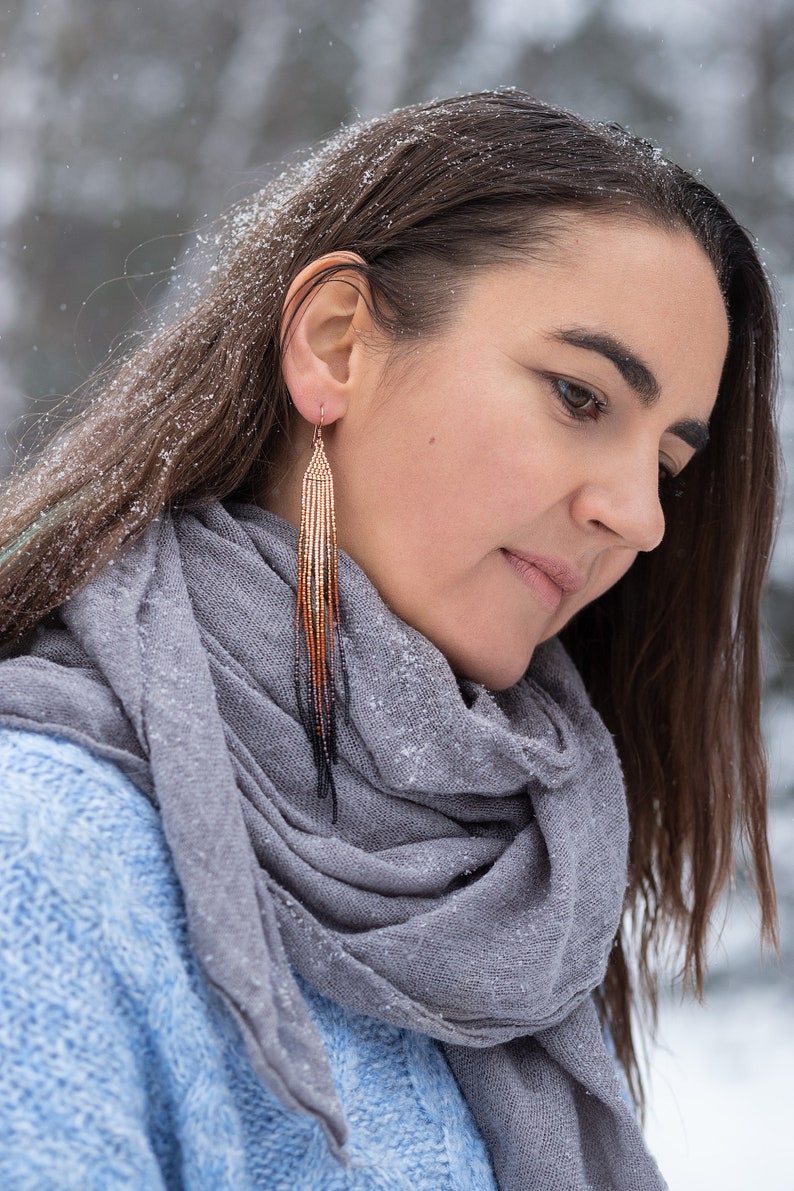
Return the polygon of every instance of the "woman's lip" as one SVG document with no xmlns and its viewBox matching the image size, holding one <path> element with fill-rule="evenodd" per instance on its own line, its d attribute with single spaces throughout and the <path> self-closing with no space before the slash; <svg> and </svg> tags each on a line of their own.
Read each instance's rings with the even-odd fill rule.
<svg viewBox="0 0 794 1191">
<path fill-rule="evenodd" d="M 545 556 L 539 556 L 504 550 L 507 559 L 529 588 L 550 611 L 555 612 L 558 608 L 563 596 L 575 594 L 584 587 L 586 580 L 583 574 L 562 560 Z"/>
</svg>

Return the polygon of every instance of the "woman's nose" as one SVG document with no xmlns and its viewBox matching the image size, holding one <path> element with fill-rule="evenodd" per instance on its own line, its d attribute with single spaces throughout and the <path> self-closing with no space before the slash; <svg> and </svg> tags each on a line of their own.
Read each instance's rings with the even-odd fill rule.
<svg viewBox="0 0 794 1191">
<path fill-rule="evenodd" d="M 642 552 L 651 551 L 659 545 L 664 535 L 665 519 L 660 500 L 658 458 L 654 457 L 652 464 L 615 458 L 601 475 L 589 478 L 574 496 L 572 512 L 577 522 L 593 527 L 604 527 L 630 548 Z"/>
</svg>

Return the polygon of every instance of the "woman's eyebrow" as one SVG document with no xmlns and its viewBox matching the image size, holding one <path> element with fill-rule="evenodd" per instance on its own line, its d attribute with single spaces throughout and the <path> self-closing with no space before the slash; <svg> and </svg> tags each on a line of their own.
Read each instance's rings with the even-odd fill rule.
<svg viewBox="0 0 794 1191">
<path fill-rule="evenodd" d="M 550 335 L 560 343 L 567 343 L 574 348 L 582 348 L 587 351 L 596 351 L 612 363 L 626 382 L 646 405 L 653 405 L 663 390 L 648 366 L 623 343 L 602 331 L 585 331 L 579 328 L 553 330 Z M 670 434 L 680 438 L 699 455 L 708 442 L 708 426 L 697 418 L 686 418 L 670 427 Z"/>
<path fill-rule="evenodd" d="M 648 366 L 622 342 L 609 334 L 577 328 L 555 330 L 551 334 L 551 338 L 563 343 L 600 354 L 613 364 L 627 383 L 637 394 L 646 405 L 651 405 L 659 398 L 661 390 L 658 381 Z"/>
<path fill-rule="evenodd" d="M 586 350 L 597 352 L 612 362 L 629 385 L 646 405 L 652 405 L 660 395 L 660 385 L 651 370 L 622 342 L 609 334 L 577 328 L 556 330 L 551 333 L 552 339 Z M 697 419 L 684 419 L 669 428 L 669 432 L 682 440 L 698 454 L 703 451 L 709 440 L 709 431 L 706 423 Z"/>
<path fill-rule="evenodd" d="M 685 419 L 671 426 L 668 432 L 684 441 L 687 445 L 693 448 L 696 454 L 702 452 L 709 440 L 709 432 L 707 424 L 697 419 Z"/>
</svg>

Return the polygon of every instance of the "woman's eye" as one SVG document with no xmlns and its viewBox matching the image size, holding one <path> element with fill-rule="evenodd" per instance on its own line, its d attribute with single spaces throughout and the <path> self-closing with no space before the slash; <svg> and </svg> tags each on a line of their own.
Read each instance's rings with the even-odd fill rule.
<svg viewBox="0 0 794 1191">
<path fill-rule="evenodd" d="M 659 469 L 659 492 L 660 498 L 680 496 L 683 490 L 683 479 L 679 474 L 675 473 L 666 465 L 660 462 Z"/>
<path fill-rule="evenodd" d="M 553 378 L 553 385 L 556 393 L 566 412 L 574 418 L 596 418 L 606 407 L 606 402 L 598 397 L 591 390 L 561 378 Z"/>
</svg>

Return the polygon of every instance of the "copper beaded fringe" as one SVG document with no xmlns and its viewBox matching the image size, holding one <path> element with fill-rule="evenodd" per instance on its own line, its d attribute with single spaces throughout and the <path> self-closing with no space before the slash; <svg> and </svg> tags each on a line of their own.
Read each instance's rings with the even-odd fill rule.
<svg viewBox="0 0 794 1191">
<path fill-rule="evenodd" d="M 343 647 L 339 606 L 336 529 L 332 472 L 323 446 L 322 423 L 314 431 L 312 456 L 303 478 L 302 488 L 295 627 L 295 683 L 299 714 L 312 748 L 318 776 L 318 797 L 325 798 L 330 792 L 333 824 L 337 819 L 337 796 L 332 767 L 337 759 L 337 670 L 341 673 L 344 711 L 347 720 L 349 697 L 348 679 Z"/>
</svg>

